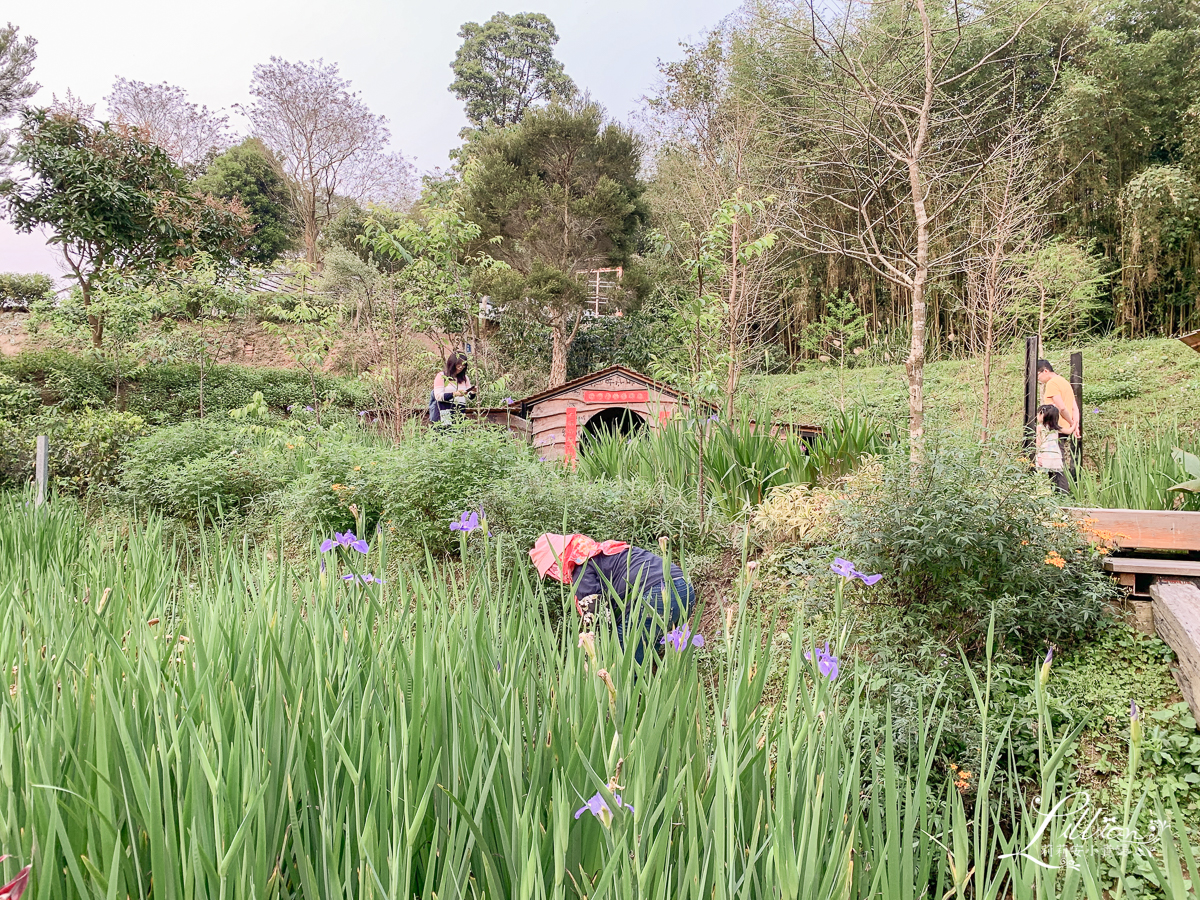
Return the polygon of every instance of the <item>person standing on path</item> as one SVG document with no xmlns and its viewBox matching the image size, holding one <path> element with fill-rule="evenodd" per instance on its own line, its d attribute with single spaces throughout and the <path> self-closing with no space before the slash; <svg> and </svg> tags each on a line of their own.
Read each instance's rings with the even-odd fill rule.
<svg viewBox="0 0 1200 900">
<path fill-rule="evenodd" d="M 1076 472 L 1077 462 L 1074 451 L 1074 441 L 1080 437 L 1080 416 L 1073 389 L 1069 382 L 1059 374 L 1055 373 L 1050 362 L 1044 359 L 1039 359 L 1037 365 L 1037 380 L 1043 387 L 1041 406 L 1051 405 L 1057 408 L 1065 471 L 1073 478 Z"/>
</svg>

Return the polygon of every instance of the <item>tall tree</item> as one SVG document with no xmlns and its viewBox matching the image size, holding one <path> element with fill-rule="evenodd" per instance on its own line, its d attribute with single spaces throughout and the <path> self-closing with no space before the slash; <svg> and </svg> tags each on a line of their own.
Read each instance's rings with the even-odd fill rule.
<svg viewBox="0 0 1200 900">
<path fill-rule="evenodd" d="M 960 271 L 970 246 L 968 193 L 1004 145 L 1000 137 L 1016 96 L 1026 111 L 1039 102 L 1039 96 L 1026 97 L 1018 79 L 1023 60 L 1010 50 L 1027 25 L 1047 4 L 1000 0 L 984 11 L 968 1 L 943 5 L 925 0 L 882 0 L 862 12 L 853 0 L 831 3 L 801 0 L 798 13 L 772 22 L 779 41 L 796 55 L 776 78 L 773 112 L 791 147 L 790 231 L 795 240 L 812 251 L 849 257 L 871 268 L 906 297 L 910 332 L 909 351 L 905 366 L 908 380 L 910 451 L 915 461 L 924 453 L 924 370 L 927 348 L 927 294 L 933 280 Z M 828 215 L 831 208 L 845 214 L 840 220 Z"/>
<path fill-rule="evenodd" d="M 193 183 L 194 190 L 230 201 L 237 200 L 247 213 L 252 230 L 238 256 L 251 265 L 268 266 L 284 252 L 296 248 L 298 241 L 298 233 L 290 204 L 288 189 L 269 150 L 257 138 L 248 138 L 241 143 L 216 157 L 203 175 Z"/>
<path fill-rule="evenodd" d="M 519 122 L 527 110 L 540 101 L 569 98 L 575 91 L 574 84 L 552 52 L 559 37 L 552 22 L 545 14 L 521 13 L 513 15 L 499 12 L 482 25 L 474 22 L 465 23 L 459 33 L 463 41 L 451 66 L 456 78 L 449 88 L 459 100 L 465 101 L 467 117 L 476 128 L 503 127 Z"/>
<path fill-rule="evenodd" d="M 528 111 L 520 123 L 509 128 L 480 134 L 466 173 L 466 215 L 480 226 L 482 247 L 510 269 L 490 271 L 486 287 L 505 308 L 504 315 L 524 315 L 549 328 L 553 337 L 549 386 L 565 383 L 568 351 L 577 334 L 584 312 L 585 293 L 581 279 L 590 270 L 626 264 L 632 252 L 634 233 L 645 218 L 641 195 L 639 142 L 629 130 L 605 121 L 602 107 L 587 101 L 573 104 L 556 103 Z"/>
<path fill-rule="evenodd" d="M 386 151 L 390 135 L 384 117 L 372 113 L 348 81 L 339 75 L 337 64 L 290 62 L 273 56 L 269 63 L 255 66 L 250 91 L 255 100 L 241 111 L 250 119 L 254 132 L 276 156 L 287 180 L 293 212 L 300 226 L 307 263 L 319 263 L 319 238 L 326 223 L 337 213 L 343 200 L 400 202 L 407 193 L 412 168 L 401 155 Z"/>
<path fill-rule="evenodd" d="M 209 252 L 217 261 L 226 260 L 245 234 L 244 214 L 237 207 L 209 197 L 198 197 L 190 191 L 186 178 L 162 148 L 142 140 L 137 131 L 107 123 L 95 124 L 70 114 L 29 109 L 23 114 L 15 160 L 27 174 L 5 186 L 5 199 L 12 219 L 19 232 L 47 225 L 54 233 L 49 242 L 59 244 L 71 273 L 80 288 L 84 307 L 90 307 L 93 288 L 107 273 L 137 274 L 163 267 L 185 265 L 199 252 Z M 94 346 L 103 344 L 104 318 L 88 310 Z"/>
<path fill-rule="evenodd" d="M 0 174 L 3 174 L 6 157 L 6 147 L 10 134 L 3 126 L 7 119 L 22 108 L 23 104 L 37 92 L 39 85 L 30 80 L 36 55 L 36 40 L 28 35 L 23 40 L 18 37 L 19 28 L 10 23 L 0 30 Z"/>
<path fill-rule="evenodd" d="M 651 133 L 656 142 L 655 179 L 648 192 L 655 218 L 676 253 L 688 261 L 683 268 L 694 281 L 697 259 L 708 256 L 705 290 L 717 299 L 710 309 L 720 324 L 711 342 L 720 346 L 725 370 L 725 400 L 730 409 L 750 345 L 777 326 L 780 317 L 779 256 L 769 252 L 776 242 L 771 229 L 776 211 L 769 171 L 773 138 L 763 126 L 761 105 L 740 79 L 738 70 L 759 54 L 751 38 L 724 26 L 711 32 L 702 43 L 686 46 L 683 60 L 659 65 L 664 80 L 655 96 L 649 99 Z M 758 252 L 745 254 L 743 247 L 757 245 Z M 681 296 L 693 296 L 692 284 Z M 764 244 L 755 243 L 772 234 Z"/>
<path fill-rule="evenodd" d="M 231 145 L 232 136 L 226 115 L 189 101 L 186 91 L 169 83 L 151 84 L 118 77 L 105 100 L 114 122 L 137 128 L 145 138 L 163 148 L 175 163 L 189 172 L 198 171 L 218 153 Z"/>
</svg>

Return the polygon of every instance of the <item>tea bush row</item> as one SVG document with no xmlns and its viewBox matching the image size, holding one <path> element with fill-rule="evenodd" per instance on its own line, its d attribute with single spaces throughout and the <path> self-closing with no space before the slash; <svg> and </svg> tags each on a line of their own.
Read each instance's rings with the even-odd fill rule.
<svg viewBox="0 0 1200 900">
<path fill-rule="evenodd" d="M 410 430 L 396 445 L 345 421 L 323 426 L 297 421 L 254 425 L 216 418 L 161 428 L 133 444 L 119 484 L 132 502 L 185 519 L 210 518 L 225 514 L 250 514 L 264 524 L 278 522 L 305 543 L 313 530 L 385 530 L 398 546 L 412 552 L 453 550 L 458 538 L 448 527 L 465 509 L 483 507 L 490 527 L 528 545 L 541 531 L 577 531 L 653 544 L 662 533 L 692 538 L 697 535 L 682 499 L 664 495 L 649 484 L 634 480 L 596 484 L 536 460 L 531 449 L 499 429 L 465 424 L 448 429 Z"/>
<path fill-rule="evenodd" d="M 206 367 L 202 383 L 200 368 L 194 364 L 163 362 L 144 363 L 126 368 L 109 359 L 76 355 L 63 351 L 26 352 L 0 361 L 0 411 L 7 415 L 11 405 L 18 415 L 32 415 L 43 402 L 68 411 L 116 404 L 156 426 L 199 416 L 202 390 L 205 413 L 221 412 L 246 406 L 256 392 L 262 392 L 268 407 L 281 412 L 292 406 L 313 404 L 313 388 L 305 371 L 225 365 Z M 368 388 L 356 380 L 319 373 L 315 377 L 316 394 L 340 409 L 360 409 L 372 403 Z"/>
</svg>

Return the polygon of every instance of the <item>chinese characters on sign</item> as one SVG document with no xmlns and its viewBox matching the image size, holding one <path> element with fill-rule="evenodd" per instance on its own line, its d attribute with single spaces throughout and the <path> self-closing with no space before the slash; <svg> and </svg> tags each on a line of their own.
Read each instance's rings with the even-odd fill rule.
<svg viewBox="0 0 1200 900">
<path fill-rule="evenodd" d="M 566 410 L 565 435 L 565 454 L 566 462 L 570 465 L 574 465 L 577 451 L 578 434 L 577 419 L 577 411 L 575 407 L 571 407 Z"/>
<path fill-rule="evenodd" d="M 590 390 L 584 390 L 583 395 L 584 402 L 593 403 L 624 402 L 648 402 L 650 393 L 646 390 L 602 391 Z"/>
</svg>

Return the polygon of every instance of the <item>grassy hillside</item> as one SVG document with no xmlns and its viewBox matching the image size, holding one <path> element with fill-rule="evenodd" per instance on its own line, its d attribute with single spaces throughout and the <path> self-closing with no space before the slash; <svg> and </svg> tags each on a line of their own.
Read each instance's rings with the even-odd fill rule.
<svg viewBox="0 0 1200 900">
<path fill-rule="evenodd" d="M 1048 357 L 1059 372 L 1067 373 L 1070 352 L 1082 349 L 1084 362 L 1084 437 L 1095 447 L 1111 439 L 1123 426 L 1152 429 L 1157 425 L 1176 423 L 1192 432 L 1200 428 L 1200 355 L 1177 340 L 1156 339 L 1139 341 L 1106 340 L 1079 347 L 1061 346 L 1048 350 Z M 844 370 L 826 363 L 792 375 L 755 377 L 746 382 L 753 399 L 767 404 L 778 420 L 819 424 L 842 406 L 860 408 L 903 431 L 907 426 L 907 381 L 902 365 L 850 367 Z M 929 429 L 980 429 L 983 392 L 981 359 L 933 362 L 926 368 L 926 406 Z M 1022 417 L 1023 344 L 1016 344 L 993 362 L 991 431 L 1018 435 Z"/>
</svg>

